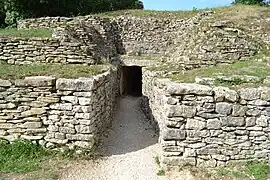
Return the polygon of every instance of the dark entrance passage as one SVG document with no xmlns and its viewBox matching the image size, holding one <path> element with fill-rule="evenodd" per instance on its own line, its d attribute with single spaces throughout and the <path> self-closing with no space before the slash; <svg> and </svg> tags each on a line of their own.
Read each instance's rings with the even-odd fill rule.
<svg viewBox="0 0 270 180">
<path fill-rule="evenodd" d="M 125 66 L 124 68 L 123 66 L 122 77 L 122 94 L 130 95 L 135 96 L 141 96 L 142 94 L 142 68 L 138 66 Z"/>
</svg>

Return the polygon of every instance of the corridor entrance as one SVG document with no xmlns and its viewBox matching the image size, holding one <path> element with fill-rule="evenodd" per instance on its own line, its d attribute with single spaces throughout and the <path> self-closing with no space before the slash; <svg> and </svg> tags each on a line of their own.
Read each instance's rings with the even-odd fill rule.
<svg viewBox="0 0 270 180">
<path fill-rule="evenodd" d="M 122 70 L 121 94 L 136 96 L 141 96 L 142 94 L 142 68 L 139 66 L 124 66 Z"/>
</svg>

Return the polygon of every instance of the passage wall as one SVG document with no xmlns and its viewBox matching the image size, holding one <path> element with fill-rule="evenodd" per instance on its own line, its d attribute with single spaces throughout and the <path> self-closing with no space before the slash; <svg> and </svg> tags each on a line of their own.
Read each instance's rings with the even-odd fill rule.
<svg viewBox="0 0 270 180">
<path fill-rule="evenodd" d="M 248 88 L 244 88 L 237 91 L 222 87 L 217 87 L 213 88 L 206 86 L 195 84 L 174 83 L 167 79 L 158 79 L 156 74 L 150 71 L 144 70 L 143 75 L 143 92 L 144 96 L 148 97 L 148 104 L 151 110 L 150 113 L 153 120 L 158 123 L 160 131 L 160 141 L 163 150 L 162 159 L 162 163 L 167 167 L 171 167 L 185 165 L 191 165 L 212 167 L 219 166 L 225 166 L 232 163 L 250 160 L 269 160 L 270 144 L 270 139 L 269 135 L 270 127 L 270 87 Z"/>
<path fill-rule="evenodd" d="M 90 78 L 68 79 L 56 79 L 52 77 L 28 77 L 24 79 L 11 81 L 7 80 L 0 80 L 0 138 L 6 139 L 10 141 L 18 139 L 25 139 L 37 142 L 46 147 L 54 147 L 60 145 L 66 145 L 71 148 L 78 147 L 90 149 L 106 127 L 109 126 L 112 119 L 115 102 L 119 92 L 118 71 L 112 69 L 104 73 Z"/>
</svg>

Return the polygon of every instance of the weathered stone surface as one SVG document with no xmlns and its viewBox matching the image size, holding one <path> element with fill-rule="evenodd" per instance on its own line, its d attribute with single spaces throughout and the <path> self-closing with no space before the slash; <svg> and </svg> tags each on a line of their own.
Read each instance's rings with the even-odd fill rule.
<svg viewBox="0 0 270 180">
<path fill-rule="evenodd" d="M 172 105 L 176 105 L 179 101 L 179 99 L 173 98 L 168 98 L 167 100 L 167 104 Z"/>
<path fill-rule="evenodd" d="M 261 99 L 266 101 L 270 101 L 270 88 L 264 87 L 265 88 L 261 88 Z"/>
<path fill-rule="evenodd" d="M 0 79 L 0 87 L 10 87 L 12 85 L 10 81 L 8 80 L 6 80 Z"/>
<path fill-rule="evenodd" d="M 246 89 L 241 89 L 239 92 L 240 97 L 245 100 L 254 100 L 259 99 L 261 95 L 261 91 L 257 88 L 244 88 Z"/>
<path fill-rule="evenodd" d="M 60 110 L 64 110 L 71 111 L 73 106 L 72 105 L 71 103 L 58 103 L 54 104 L 51 104 L 50 107 L 51 109 Z"/>
<path fill-rule="evenodd" d="M 186 129 L 197 130 L 201 130 L 205 128 L 206 128 L 206 122 L 201 120 L 202 119 L 192 119 L 188 118 L 187 120 Z"/>
<path fill-rule="evenodd" d="M 224 117 L 220 118 L 222 122 L 222 126 L 234 127 L 238 126 L 237 127 L 245 126 L 245 118 L 243 117 Z"/>
<path fill-rule="evenodd" d="M 39 140 L 44 138 L 44 136 L 34 136 L 26 135 L 22 135 L 21 137 L 22 139 L 31 140 Z"/>
<path fill-rule="evenodd" d="M 90 91 L 94 89 L 94 80 L 89 78 L 82 78 L 80 79 L 58 79 L 56 82 L 56 88 L 60 90 L 64 90 L 81 91 Z"/>
<path fill-rule="evenodd" d="M 40 122 L 25 122 L 22 126 L 23 128 L 34 129 L 42 127 L 42 123 Z"/>
<path fill-rule="evenodd" d="M 47 112 L 46 111 L 44 108 L 32 108 L 29 110 L 21 113 L 22 118 L 23 117 L 27 117 L 32 116 L 41 115 Z"/>
<path fill-rule="evenodd" d="M 222 87 L 216 87 L 213 89 L 215 94 L 215 99 L 218 103 L 219 102 L 227 100 L 232 102 L 236 102 L 237 101 L 239 97 L 236 91 L 232 90 L 228 89 L 230 88 Z"/>
<path fill-rule="evenodd" d="M 185 139 L 186 135 L 186 134 L 184 130 L 177 129 L 173 129 L 165 128 L 163 131 L 162 136 L 164 140 L 180 140 Z"/>
<path fill-rule="evenodd" d="M 248 103 L 249 105 L 262 106 L 266 106 L 270 104 L 269 102 L 263 100 L 257 99 L 259 100 L 249 101 Z"/>
<path fill-rule="evenodd" d="M 222 125 L 220 120 L 216 118 L 217 119 L 211 119 L 207 120 L 207 129 L 210 129 L 217 130 L 221 128 L 221 124 Z"/>
<path fill-rule="evenodd" d="M 67 139 L 72 140 L 88 141 L 93 141 L 95 139 L 94 135 L 87 135 L 79 134 L 71 135 L 73 134 L 68 134 L 66 135 Z"/>
<path fill-rule="evenodd" d="M 94 131 L 91 127 L 83 125 L 79 125 L 75 126 L 75 128 L 77 133 L 85 134 L 89 134 L 93 132 Z"/>
<path fill-rule="evenodd" d="M 25 86 L 40 87 L 47 87 L 54 86 L 55 84 L 55 78 L 51 77 L 43 76 L 37 76 L 35 77 L 26 77 L 24 80 Z"/>
<path fill-rule="evenodd" d="M 0 110 L 3 109 L 12 109 L 16 107 L 17 106 L 13 103 L 9 103 L 5 104 L 0 104 Z"/>
<path fill-rule="evenodd" d="M 59 130 L 59 132 L 67 134 L 75 134 L 76 133 L 74 128 L 66 127 L 60 127 Z"/>
<path fill-rule="evenodd" d="M 184 95 L 188 94 L 205 95 L 211 95 L 213 94 L 213 90 L 210 87 L 196 84 L 192 84 L 184 83 L 180 84 L 174 83 L 172 83 L 168 85 L 167 89 L 167 93 L 169 93 L 171 95 Z"/>
<path fill-rule="evenodd" d="M 76 104 L 77 104 L 78 100 L 78 98 L 74 96 L 62 96 L 61 99 L 62 101 L 66 101 L 73 104 L 73 105 Z"/>
<path fill-rule="evenodd" d="M 59 102 L 60 99 L 56 97 L 38 97 L 37 100 L 40 101 L 48 103 L 55 103 Z"/>
<path fill-rule="evenodd" d="M 255 126 L 256 124 L 256 118 L 254 117 L 247 117 L 246 120 L 246 126 L 250 127 L 251 126 Z"/>
<path fill-rule="evenodd" d="M 15 125 L 10 123 L 0 123 L 0 129 L 11 129 L 15 127 Z"/>
<path fill-rule="evenodd" d="M 176 105 L 178 106 L 168 106 L 167 115 L 167 117 L 171 118 L 172 117 L 183 117 L 190 118 L 195 116 L 196 112 L 196 108 L 192 106 Z"/>
<path fill-rule="evenodd" d="M 248 107 L 239 105 L 233 105 L 232 112 L 232 116 L 242 116 L 240 117 L 245 116 L 246 112 L 248 109 Z"/>
<path fill-rule="evenodd" d="M 268 127 L 268 122 L 270 119 L 270 118 L 263 115 L 259 117 L 258 117 L 256 121 L 256 124 L 261 127 Z"/>
<path fill-rule="evenodd" d="M 216 111 L 218 114 L 227 115 L 231 114 L 232 108 L 232 104 L 227 103 L 223 102 L 219 103 L 217 103 L 216 106 Z"/>
<path fill-rule="evenodd" d="M 90 105 L 92 103 L 90 98 L 79 98 L 79 104 L 83 106 Z"/>
</svg>

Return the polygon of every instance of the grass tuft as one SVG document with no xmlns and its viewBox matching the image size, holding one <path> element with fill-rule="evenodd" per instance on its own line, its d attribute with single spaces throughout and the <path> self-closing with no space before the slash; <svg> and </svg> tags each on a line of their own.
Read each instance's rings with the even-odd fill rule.
<svg viewBox="0 0 270 180">
<path fill-rule="evenodd" d="M 266 78 L 264 77 L 270 76 L 270 50 L 266 50 L 261 53 L 247 60 L 243 61 L 239 61 L 232 64 L 218 64 L 214 66 L 195 69 L 187 71 L 182 71 L 182 69 L 177 68 L 177 66 L 172 64 L 164 65 L 153 67 L 148 68 L 149 70 L 154 71 L 162 71 L 166 73 L 171 72 L 175 73 L 169 73 L 166 77 L 170 78 L 175 81 L 183 83 L 194 83 L 197 76 L 202 77 L 215 77 L 218 75 L 228 76 L 237 75 L 244 75 L 253 76 L 261 78 Z M 240 78 L 232 83 L 217 81 L 215 85 L 224 85 L 228 86 L 235 85 L 240 85 L 244 83 Z"/>
<path fill-rule="evenodd" d="M 163 169 L 160 169 L 157 173 L 158 176 L 165 176 L 166 173 L 165 172 Z"/>
<path fill-rule="evenodd" d="M 155 161 L 155 162 L 158 166 L 159 168 L 161 165 L 161 164 L 160 160 L 158 156 L 156 156 L 154 157 Z"/>
<path fill-rule="evenodd" d="M 5 29 L 0 29 L 0 37 L 11 37 L 28 38 L 36 37 L 45 38 L 50 38 L 52 35 L 52 30 L 50 29 L 45 28 L 33 29 L 21 29 L 11 28 L 7 28 Z"/>
<path fill-rule="evenodd" d="M 103 17 L 115 17 L 123 15 L 128 16 L 143 17 L 166 18 L 178 18 L 176 19 L 189 18 L 193 17 L 199 12 L 203 10 L 183 11 L 166 11 L 148 10 L 118 10 L 120 11 L 115 11 L 105 12 L 97 14 L 93 14 L 95 15 Z"/>
</svg>

